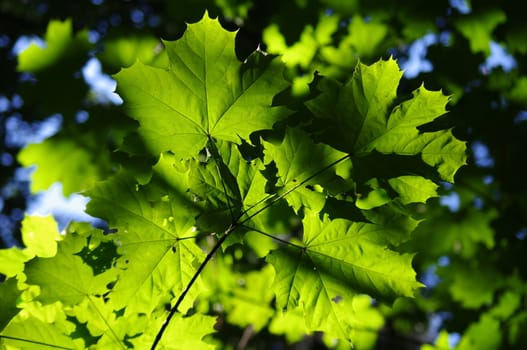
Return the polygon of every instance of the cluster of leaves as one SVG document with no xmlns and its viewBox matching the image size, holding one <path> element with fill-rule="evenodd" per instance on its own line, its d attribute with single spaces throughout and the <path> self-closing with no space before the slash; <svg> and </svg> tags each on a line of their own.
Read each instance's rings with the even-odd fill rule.
<svg viewBox="0 0 527 350">
<path fill-rule="evenodd" d="M 390 249 L 411 253 L 419 252 L 412 262 L 420 280 L 428 286 L 413 299 L 398 300 L 391 310 L 377 303 L 373 309 L 366 295 L 353 297 L 357 320 L 352 337 L 358 348 L 370 348 L 357 336 L 357 323 L 379 330 L 378 348 L 415 347 L 436 338 L 436 321 L 440 317 L 442 331 L 435 348 L 479 349 L 524 348 L 527 342 L 523 331 L 527 324 L 525 305 L 527 204 L 527 186 L 517 161 L 526 158 L 525 87 L 527 52 L 524 39 L 526 31 L 521 2 L 467 1 L 462 12 L 455 8 L 464 2 L 440 1 L 424 5 L 415 1 L 335 1 L 217 0 L 147 1 L 66 3 L 58 0 L 29 0 L 24 2 L 5 0 L 1 6 L 0 54 L 7 60 L 0 66 L 1 82 L 0 136 L 7 136 L 11 114 L 36 123 L 54 113 L 61 113 L 63 129 L 53 137 L 22 151 L 17 160 L 26 165 L 39 164 L 31 182 L 33 191 L 48 188 L 54 181 L 61 180 L 65 194 L 84 190 L 113 174 L 121 165 L 140 186 L 150 183 L 152 168 L 159 156 L 145 154 L 140 136 L 123 138 L 138 127 L 115 106 L 102 104 L 81 78 L 79 68 L 95 53 L 107 74 L 132 65 L 137 59 L 146 64 L 166 69 L 170 60 L 157 37 L 179 38 L 188 22 L 197 22 L 206 7 L 228 28 L 241 27 L 237 33 L 235 51 L 242 62 L 260 42 L 264 51 L 281 56 L 294 94 L 304 94 L 306 108 L 275 100 L 296 112 L 280 122 L 305 132 L 313 142 L 326 144 L 348 154 L 332 136 L 347 140 L 342 131 L 352 126 L 336 127 L 316 117 L 315 110 L 306 110 L 315 94 L 348 83 L 358 61 L 368 64 L 393 53 L 403 65 L 415 39 L 425 36 L 435 42 L 420 54 L 430 70 L 409 81 L 407 73 L 400 83 L 397 103 L 410 97 L 410 91 L 424 80 L 430 89 L 446 88 L 446 94 L 452 94 L 450 112 L 435 123 L 445 129 L 455 126 L 454 135 L 469 142 L 469 163 L 457 173 L 455 186 L 440 186 L 437 193 L 460 199 L 459 209 L 441 206 L 438 198 L 428 199 L 426 207 L 416 203 L 407 203 L 423 220 L 410 240 Z M 271 289 L 273 266 L 266 267 L 265 277 L 256 282 L 258 273 L 248 275 L 247 269 L 260 270 L 265 253 L 277 246 L 263 234 L 301 232 L 305 209 L 293 215 L 284 200 L 280 200 L 258 215 L 283 217 L 272 228 L 262 232 L 235 230 L 201 274 L 207 285 L 195 307 L 202 314 L 219 315 L 216 336 L 227 345 L 252 339 L 248 346 L 267 348 L 278 338 L 269 334 L 284 334 L 289 341 L 297 341 L 304 330 L 303 309 L 275 314 L 274 294 L 262 296 L 260 288 Z M 345 219 L 364 223 L 365 214 L 396 195 L 392 188 L 400 168 L 414 175 L 416 158 L 373 154 L 346 164 L 354 170 L 335 168 L 336 174 L 356 187 L 352 197 L 342 200 L 324 179 L 320 185 L 307 184 L 309 190 L 328 195 L 320 212 L 335 213 L 328 220 Z M 276 193 L 282 185 L 274 167 L 264 162 L 267 143 L 279 144 L 288 129 L 276 123 L 273 130 L 253 135 L 239 148 L 243 158 L 264 163 L 265 194 Z M 19 164 L 9 161 L 8 153 L 15 159 L 18 149 L 5 143 L 2 148 L 0 240 L 5 239 L 4 213 L 19 221 L 18 208 L 25 207 L 10 183 L 3 185 Z M 206 238 L 208 231 L 224 232 L 231 205 L 239 215 L 244 211 L 234 190 L 222 212 L 200 216 L 196 225 L 199 245 L 209 252 L 214 246 L 214 238 Z M 19 73 L 14 70 L 18 60 L 9 51 L 19 35 L 43 34 L 48 18 L 73 18 L 72 22 L 51 21 L 46 38 L 46 49 L 36 49 L 34 59 L 25 60 L 26 68 L 20 69 L 25 52 L 19 58 Z M 499 47 L 512 55 L 514 67 L 493 68 L 485 63 L 492 47 Z M 8 278 L 1 288 L 6 315 L 13 315 L 18 289 L 14 289 L 14 278 Z M 316 71 L 341 83 L 322 81 L 309 87 Z M 477 152 L 486 146 L 489 152 L 485 164 L 478 159 Z M 264 298 L 269 307 L 255 307 L 254 298 Z M 80 122 L 74 119 L 79 110 L 90 117 Z M 241 299 L 251 302 L 251 313 L 241 306 Z M 365 331 L 361 335 L 376 338 L 375 332 Z M 14 101 L 6 111 L 5 97 Z M 197 187 L 186 178 L 186 188 Z M 277 236 L 295 244 L 288 235 Z M 435 179 L 433 170 L 424 178 Z M 29 68 L 43 60 L 48 64 Z M 301 207 L 308 202 L 299 197 Z M 229 242 L 236 237 L 245 242 Z M 205 209 L 198 205 L 195 214 Z M 207 160 L 206 151 L 199 159 Z M 451 341 L 461 338 L 457 346 Z"/>
<path fill-rule="evenodd" d="M 453 181 L 454 174 L 465 162 L 465 146 L 450 131 L 432 123 L 446 112 L 447 95 L 421 86 L 407 99 L 396 95 L 402 73 L 394 59 L 381 60 L 368 66 L 358 62 L 350 78 L 341 81 L 318 75 L 303 98 L 295 98 L 290 84 L 284 77 L 285 67 L 281 59 L 256 50 L 242 62 L 235 56 L 235 35 L 206 15 L 197 23 L 189 25 L 180 40 L 163 42 L 164 52 L 137 62 L 115 75 L 126 114 L 137 122 L 128 122 L 116 139 L 119 169 L 112 173 L 110 157 L 92 165 L 82 156 L 74 158 L 78 173 L 89 173 L 85 183 L 72 182 L 70 170 L 50 171 L 40 157 L 47 149 L 83 149 L 57 137 L 25 149 L 20 156 L 21 162 L 42 164 L 35 175 L 37 190 L 56 180 L 64 180 L 66 191 L 87 190 L 89 214 L 104 219 L 110 228 L 104 231 L 82 224 L 70 224 L 65 235 L 60 235 L 52 218 L 25 217 L 21 233 L 26 247 L 0 250 L 1 273 L 8 277 L 0 286 L 1 301 L 0 340 L 6 348 L 125 348 L 214 349 L 216 316 L 233 325 L 285 335 L 292 342 L 307 334 L 322 330 L 328 345 L 337 339 L 343 347 L 351 342 L 361 348 L 371 348 L 384 321 L 371 299 L 391 303 L 398 297 L 413 297 L 420 285 L 411 266 L 413 254 L 400 251 L 401 244 L 409 240 L 419 221 L 413 217 L 416 206 L 437 195 L 437 181 Z M 47 48 L 32 47 L 21 55 L 19 69 L 36 72 L 60 55 L 61 35 L 75 41 L 86 42 L 82 32 L 72 38 L 70 22 L 52 22 L 48 29 Z M 112 122 L 106 128 L 89 131 L 106 138 Z M 94 142 L 93 148 L 106 143 Z"/>
</svg>

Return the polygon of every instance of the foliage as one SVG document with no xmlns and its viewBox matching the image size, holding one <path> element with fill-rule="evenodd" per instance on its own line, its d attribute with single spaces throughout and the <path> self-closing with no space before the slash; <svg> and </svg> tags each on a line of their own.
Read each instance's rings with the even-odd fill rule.
<svg viewBox="0 0 527 350">
<path fill-rule="evenodd" d="M 37 193 L 59 180 L 66 195 L 79 191 L 90 198 L 87 213 L 106 221 L 103 229 L 73 222 L 60 234 L 52 217 L 25 216 L 20 229 L 21 246 L 0 250 L 0 273 L 6 277 L 0 285 L 0 344 L 7 349 L 82 348 L 271 348 L 271 342 L 323 342 L 326 348 L 394 348 L 405 338 L 425 349 L 478 349 L 521 348 L 527 344 L 522 330 L 526 325 L 524 269 L 525 185 L 515 166 L 524 153 L 524 68 L 521 58 L 527 53 L 521 39 L 525 28 L 514 5 L 474 4 L 465 15 L 442 1 L 422 8 L 411 2 L 315 1 L 268 2 L 250 1 L 151 2 L 146 4 L 97 5 L 97 13 L 123 12 L 115 27 L 99 20 L 95 13 L 48 0 L 44 11 L 69 20 L 50 20 L 44 36 L 46 47 L 30 46 L 17 57 L 20 82 L 7 88 L 6 97 L 16 92 L 24 98 L 20 114 L 38 120 L 60 112 L 63 128 L 52 138 L 11 151 L 22 165 L 38 165 L 31 179 L 31 190 Z M 80 77 L 79 68 L 94 54 L 102 61 L 104 71 L 114 74 L 123 107 L 102 102 Z M 427 50 L 435 69 L 412 80 L 403 78 L 406 45 L 428 33 L 448 38 L 447 44 L 439 40 Z M 491 51 L 491 39 L 505 47 L 518 58 L 515 70 L 479 68 Z M 8 21 L 13 16 L 35 24 L 42 15 L 8 0 L 2 7 L 13 34 L 17 25 Z M 489 147 L 495 164 L 479 166 L 477 145 Z M 433 318 L 442 317 L 442 332 L 425 335 L 421 328 Z M 460 209 L 447 209 L 438 195 L 458 196 Z M 128 15 L 139 9 L 146 17 L 141 25 Z M 79 110 L 90 116 L 84 121 L 76 120 Z M 466 167 L 465 141 L 469 141 L 469 163 Z M 94 27 L 101 39 L 93 40 Z M 459 344 L 450 343 L 457 333 Z"/>
</svg>

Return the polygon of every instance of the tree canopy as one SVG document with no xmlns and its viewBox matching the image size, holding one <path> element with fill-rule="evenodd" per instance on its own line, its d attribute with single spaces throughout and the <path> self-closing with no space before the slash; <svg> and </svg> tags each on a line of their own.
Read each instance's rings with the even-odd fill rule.
<svg viewBox="0 0 527 350">
<path fill-rule="evenodd" d="M 526 26 L 520 3 L 441 1 L 432 3 L 376 1 L 151 0 L 116 2 L 97 0 L 82 3 L 51 0 L 7 1 L 0 2 L 0 129 L 2 138 L 0 187 L 0 347 L 7 349 L 288 349 L 521 349 L 527 347 L 527 275 L 525 259 L 527 192 L 520 159 L 527 159 Z M 97 220 L 90 223 L 26 213 L 32 196 L 59 183 L 63 195 L 81 194 L 90 200 L 85 212 Z M 89 79 L 100 64 L 98 80 Z"/>
</svg>

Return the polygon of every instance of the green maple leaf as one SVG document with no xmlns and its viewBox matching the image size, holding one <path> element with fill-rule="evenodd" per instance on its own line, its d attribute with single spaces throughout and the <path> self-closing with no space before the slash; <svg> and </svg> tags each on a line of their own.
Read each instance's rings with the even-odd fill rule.
<svg viewBox="0 0 527 350">
<path fill-rule="evenodd" d="M 397 98 L 397 88 L 402 74 L 394 58 L 386 61 L 380 61 L 370 66 L 359 63 L 351 79 L 344 85 L 329 79 L 322 79 L 318 87 L 321 93 L 318 97 L 305 103 L 324 128 L 318 132 L 318 137 L 331 145 L 356 157 L 365 157 L 376 151 L 385 154 L 394 154 L 410 156 L 419 154 L 425 163 L 436 168 L 441 177 L 445 180 L 452 182 L 454 174 L 466 162 L 465 143 L 455 139 L 450 130 L 443 130 L 422 132 L 417 128 L 433 121 L 438 117 L 446 113 L 448 98 L 439 91 L 431 91 L 422 86 L 414 91 L 412 98 L 392 107 Z"/>
<path fill-rule="evenodd" d="M 498 320 L 485 313 L 480 317 L 479 321 L 472 324 L 467 328 L 456 349 L 463 350 L 477 350 L 475 349 L 487 350 L 496 349 L 500 347 L 503 331 Z"/>
<path fill-rule="evenodd" d="M 168 58 L 165 50 L 161 50 L 161 40 L 152 36 L 124 36 L 105 40 L 104 50 L 97 55 L 102 63 L 108 66 L 115 71 L 119 70 L 122 67 L 129 67 L 138 60 L 145 63 L 165 68 L 168 64 Z"/>
<path fill-rule="evenodd" d="M 389 226 L 387 221 L 379 225 L 367 223 L 357 223 L 342 219 L 330 220 L 326 217 L 321 221 L 316 213 L 308 211 L 304 219 L 304 233 L 303 242 L 295 247 L 288 246 L 271 252 L 267 259 L 274 267 L 276 271 L 275 286 L 278 308 L 294 308 L 298 306 L 303 307 L 307 327 L 312 330 L 324 330 L 335 336 L 348 339 L 354 324 L 351 305 L 354 296 L 359 293 L 365 293 L 382 300 L 392 301 L 399 296 L 413 297 L 415 290 L 422 285 L 415 280 L 415 273 L 411 265 L 412 255 L 397 253 L 385 247 L 389 242 L 396 243 L 402 239 L 396 239 L 385 231 Z M 393 225 L 392 231 L 398 231 L 401 225 Z"/>
<path fill-rule="evenodd" d="M 429 198 L 437 196 L 437 192 L 436 191 L 438 187 L 433 181 L 419 176 L 401 176 L 389 179 L 388 181 L 390 185 L 399 195 L 401 202 L 404 204 L 419 202 L 425 203 Z"/>
<path fill-rule="evenodd" d="M 169 150 L 182 157 L 195 156 L 207 143 L 211 137 L 216 139 L 239 142 L 240 138 L 248 140 L 250 134 L 261 129 L 271 129 L 274 123 L 284 117 L 288 112 L 282 107 L 272 107 L 273 97 L 288 86 L 282 75 L 282 67 L 278 61 L 255 51 L 243 64 L 235 55 L 234 46 L 235 33 L 224 30 L 217 20 L 211 20 L 206 13 L 200 22 L 188 25 L 186 32 L 178 41 L 164 43 L 170 62 L 168 69 L 157 68 L 138 62 L 131 67 L 124 69 L 115 76 L 118 83 L 117 90 L 124 100 L 127 113 L 139 122 L 140 126 L 138 132 L 153 155 Z"/>
<path fill-rule="evenodd" d="M 89 57 L 89 53 L 93 46 L 89 39 L 88 30 L 74 32 L 72 20 L 68 19 L 64 21 L 53 20 L 49 22 L 45 36 L 45 48 L 34 42 L 18 55 L 17 71 L 32 73 L 37 80 L 22 84 L 20 91 L 26 105 L 31 105 L 37 115 L 48 115 L 60 113 L 66 121 L 74 116 L 79 109 L 79 105 L 88 91 L 87 85 L 79 75 L 79 72 Z"/>
<path fill-rule="evenodd" d="M 118 253 L 122 255 L 117 261 L 117 266 L 123 270 L 110 295 L 116 309 L 124 307 L 137 312 L 150 312 L 170 302 L 171 294 L 178 295 L 184 289 L 196 270 L 196 264 L 203 260 L 204 254 L 191 237 L 196 235 L 194 227 L 196 211 L 191 207 L 183 194 L 174 190 L 164 190 L 164 185 L 159 185 L 155 178 L 147 187 L 140 187 L 131 176 L 123 173 L 99 184 L 88 193 L 91 199 L 87 209 L 90 214 L 106 219 L 112 228 L 116 228 L 115 241 L 118 247 Z M 199 278 L 182 308 L 189 308 L 192 304 L 192 299 L 199 291 Z M 161 165 L 155 168 L 163 170 Z M 183 176 L 180 182 L 184 182 Z"/>
<path fill-rule="evenodd" d="M 444 277 L 449 279 L 448 288 L 453 299 L 461 303 L 467 309 L 476 309 L 485 305 L 489 305 L 493 302 L 495 291 L 503 285 L 503 281 L 499 273 L 494 267 L 482 265 L 471 267 L 464 263 L 462 264 L 455 264 L 451 267 L 445 267 L 451 274 Z"/>
</svg>

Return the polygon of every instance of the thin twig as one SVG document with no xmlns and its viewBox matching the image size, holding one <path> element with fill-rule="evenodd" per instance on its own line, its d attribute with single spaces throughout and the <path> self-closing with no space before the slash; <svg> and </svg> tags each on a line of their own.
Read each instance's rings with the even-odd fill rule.
<svg viewBox="0 0 527 350">
<path fill-rule="evenodd" d="M 177 311 L 178 308 L 182 302 L 192 286 L 200 275 L 202 271 L 218 249 L 221 246 L 228 236 L 230 232 L 234 231 L 236 227 L 231 225 L 225 232 L 223 236 L 216 243 L 200 265 L 197 270 L 188 283 L 185 289 L 180 295 L 173 307 L 171 308 L 169 313 L 158 332 L 152 345 L 151 350 L 155 349 L 160 341 L 170 321 Z"/>
<path fill-rule="evenodd" d="M 246 327 L 239 342 L 238 343 L 236 349 L 239 350 L 244 350 L 246 347 L 248 343 L 248 342 L 254 333 L 254 330 L 252 325 L 248 325 L 250 326 Z"/>
<path fill-rule="evenodd" d="M 296 244 L 286 240 L 280 238 L 268 233 L 258 229 L 249 226 L 243 225 L 242 226 L 243 228 L 259 233 L 274 240 L 278 241 L 286 245 L 287 245 L 300 249 L 304 249 L 305 247 Z"/>
</svg>

